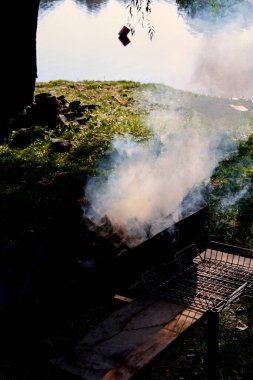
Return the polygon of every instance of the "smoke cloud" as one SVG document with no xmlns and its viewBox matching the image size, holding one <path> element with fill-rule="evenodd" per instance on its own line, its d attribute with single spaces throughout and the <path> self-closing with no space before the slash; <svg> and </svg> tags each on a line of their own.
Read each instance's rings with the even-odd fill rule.
<svg viewBox="0 0 253 380">
<path fill-rule="evenodd" d="M 228 28 L 217 34 L 208 38 L 204 38 L 195 54 L 196 62 L 190 83 L 190 87 L 195 91 L 200 92 L 204 91 L 211 95 L 228 96 L 235 97 L 243 97 L 251 100 L 253 96 L 253 65 L 252 61 L 253 51 L 253 46 L 252 42 L 253 36 L 253 25 L 250 29 L 242 31 L 235 30 L 234 26 Z"/>
<path fill-rule="evenodd" d="M 235 139 L 240 138 L 246 138 L 249 133 L 249 116 L 251 111 L 239 111 L 231 105 L 252 109 L 252 103 L 248 101 L 234 101 L 203 96 L 177 91 L 165 86 L 156 86 L 156 89 L 142 94 L 143 100 L 154 106 L 145 123 L 153 132 L 153 138 L 147 142 L 143 143 L 134 142 L 129 136 L 115 136 L 112 145 L 112 152 L 109 165 L 112 169 L 107 177 L 101 179 L 93 178 L 89 181 L 85 190 L 85 194 L 89 201 L 90 206 L 84 209 L 84 216 L 90 218 L 96 225 L 102 225 L 105 217 L 109 219 L 115 231 L 119 233 L 124 232 L 124 238 L 128 245 L 135 245 L 166 228 L 171 226 L 182 218 L 199 209 L 204 202 L 203 190 L 219 161 L 236 149 Z"/>
<path fill-rule="evenodd" d="M 253 48 L 253 4 L 252 0 L 247 0 L 239 1 L 230 0 L 227 2 L 220 2 L 216 9 L 210 4 L 202 9 L 197 11 L 194 17 L 187 17 L 186 21 L 198 37 L 199 43 L 194 53 L 195 61 L 188 86 L 194 91 L 211 95 L 252 99 L 253 93 L 253 64 L 252 60 Z"/>
<path fill-rule="evenodd" d="M 250 187 L 250 184 L 247 183 L 241 190 L 234 194 L 227 194 L 226 197 L 223 197 L 220 202 L 220 204 L 222 208 L 226 208 L 234 205 L 244 197 L 247 193 Z"/>
</svg>

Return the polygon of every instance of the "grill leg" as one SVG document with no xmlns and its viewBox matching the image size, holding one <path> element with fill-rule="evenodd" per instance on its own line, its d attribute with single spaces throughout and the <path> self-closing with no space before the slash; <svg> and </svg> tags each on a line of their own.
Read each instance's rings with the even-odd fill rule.
<svg viewBox="0 0 253 380">
<path fill-rule="evenodd" d="M 218 363 L 219 349 L 219 313 L 217 312 L 210 311 L 208 312 L 207 321 L 207 372 L 208 380 L 215 380 L 219 379 Z"/>
</svg>

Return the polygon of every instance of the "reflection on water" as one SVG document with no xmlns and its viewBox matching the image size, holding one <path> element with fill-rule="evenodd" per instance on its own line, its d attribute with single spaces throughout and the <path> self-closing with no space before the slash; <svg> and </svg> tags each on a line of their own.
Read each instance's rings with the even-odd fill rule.
<svg viewBox="0 0 253 380">
<path fill-rule="evenodd" d="M 210 1 L 206 2 L 186 0 L 178 0 L 181 4 L 178 5 L 178 9 L 181 16 L 184 17 L 191 31 L 207 34 L 217 34 L 217 32 L 222 30 L 226 24 L 233 24 L 235 29 L 246 29 L 251 27 L 253 22 L 253 1 L 249 0 L 244 1 L 232 0 L 227 1 L 219 0 L 215 2 Z"/>
<path fill-rule="evenodd" d="M 90 14 L 95 13 L 99 11 L 103 8 L 105 7 L 108 2 L 108 0 L 100 1 L 102 0 L 76 0 L 75 2 L 81 7 L 85 7 L 86 9 Z"/>
<path fill-rule="evenodd" d="M 179 0 L 180 6 L 173 0 L 154 0 L 150 20 L 155 30 L 154 37 L 151 42 L 146 26 L 142 27 L 135 16 L 131 21 L 136 33 L 128 36 L 131 42 L 124 46 L 118 39 L 119 30 L 129 22 L 128 0 L 48 0 L 41 0 L 37 37 L 38 55 L 38 81 L 47 81 L 53 79 L 84 80 L 128 80 L 163 83 L 181 89 L 212 95 L 252 98 L 253 90 L 253 0 L 219 2 L 215 2 L 216 6 L 207 6 L 206 2 Z"/>
<path fill-rule="evenodd" d="M 107 4 L 109 0 L 74 0 L 76 4 L 80 6 L 80 7 L 84 7 L 89 13 L 94 13 L 99 12 L 99 10 L 103 8 Z M 43 11 L 51 9 L 52 10 L 57 4 L 58 3 L 65 1 L 63 0 L 40 0 L 40 10 L 42 15 Z M 118 2 L 122 3 L 129 4 L 129 0 L 118 0 Z"/>
<path fill-rule="evenodd" d="M 40 0 L 40 13 L 41 13 L 44 11 L 52 9 L 51 10 L 57 5 L 57 3 L 65 1 L 63 0 Z"/>
</svg>

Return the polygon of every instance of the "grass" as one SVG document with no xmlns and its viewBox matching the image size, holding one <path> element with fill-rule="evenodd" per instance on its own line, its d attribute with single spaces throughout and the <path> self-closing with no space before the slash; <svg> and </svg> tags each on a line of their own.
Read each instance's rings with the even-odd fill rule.
<svg viewBox="0 0 253 380">
<path fill-rule="evenodd" d="M 140 108 L 135 104 L 135 93 L 140 85 L 129 82 L 118 82 L 117 84 L 108 82 L 83 82 L 77 83 L 61 81 L 57 81 L 46 84 L 36 84 L 36 95 L 44 92 L 49 93 L 53 96 L 58 97 L 64 94 L 69 102 L 79 100 L 82 105 L 91 107 L 86 107 L 83 113 L 85 117 L 85 125 L 81 125 L 75 121 L 71 121 L 66 125 L 55 125 L 51 128 L 47 125 L 37 126 L 36 130 L 41 132 L 39 136 L 24 146 L 12 147 L 18 131 L 13 131 L 1 146 L 0 153 L 0 169 L 2 181 L 0 191 L 2 209 L 1 214 L 3 230 L 1 235 L 0 244 L 4 244 L 21 238 L 32 231 L 44 228 L 48 221 L 54 217 L 53 212 L 58 206 L 64 206 L 64 192 L 61 191 L 64 180 L 68 183 L 73 180 L 73 192 L 75 182 L 86 176 L 96 174 L 96 160 L 105 156 L 110 147 L 112 137 L 116 134 L 130 134 L 137 140 L 145 139 L 149 133 L 142 124 Z M 67 152 L 56 152 L 51 149 L 51 138 L 59 138 L 71 140 L 71 150 Z"/>
<path fill-rule="evenodd" d="M 24 268 L 37 236 L 46 236 L 48 240 L 42 242 L 55 259 L 53 273 L 48 286 L 48 293 L 54 293 L 49 286 L 55 285 L 55 270 L 58 275 L 59 285 L 52 297 L 54 303 L 57 298 L 66 297 L 66 303 L 71 301 L 65 288 L 62 296 L 60 276 L 63 268 L 64 275 L 73 269 L 70 264 L 74 250 L 80 250 L 80 242 L 86 241 L 79 229 L 79 201 L 83 196 L 85 181 L 87 177 L 98 174 L 97 162 L 104 163 L 104 172 L 99 174 L 107 174 L 108 167 L 106 163 L 111 150 L 112 138 L 116 135 L 129 135 L 135 141 L 144 142 L 150 139 L 154 133 L 146 126 L 145 121 L 150 112 L 170 110 L 170 102 L 154 100 L 150 103 L 144 94 L 151 93 L 162 95 L 169 93 L 169 99 L 174 98 L 200 101 L 202 98 L 194 94 L 185 93 L 158 85 L 150 85 L 123 81 L 115 82 L 85 81 L 79 82 L 54 81 L 47 83 L 36 83 L 36 94 L 49 93 L 57 98 L 63 95 L 68 102 L 79 101 L 82 108 L 82 120 L 78 123 L 76 114 L 64 124 L 48 125 L 44 123 L 33 126 L 32 134 L 28 139 L 17 144 L 20 132 L 17 127 L 4 139 L 0 148 L 0 168 L 1 178 L 0 191 L 1 249 L 25 240 L 25 249 L 22 254 L 25 260 Z M 216 168 L 206 187 L 205 196 L 209 206 L 205 233 L 227 243 L 253 248 L 253 133 L 245 140 L 236 142 L 238 149 L 222 160 Z M 252 378 L 252 325 L 253 319 L 252 306 L 233 305 L 220 315 L 221 339 L 220 343 L 221 359 L 220 371 L 223 379 L 243 379 Z M 206 379 L 206 343 L 203 325 L 193 333 L 180 345 L 176 345 L 174 349 L 142 375 L 142 380 L 189 379 Z M 58 310 L 55 324 L 43 332 L 47 351 L 53 355 L 66 348 L 93 326 L 110 311 L 102 302 L 85 311 L 85 301 L 80 310 L 76 311 L 65 308 Z M 10 380 L 15 378 L 32 380 L 58 378 L 45 369 L 39 376 L 36 369 L 22 370 L 18 376 L 15 372 L 10 361 L 3 362 L 0 366 L 0 380 Z M 52 141 L 55 137 L 72 142 L 69 150 L 59 152 L 52 149 Z M 51 312 L 44 318 L 51 320 L 53 311 L 57 309 L 57 304 L 50 304 Z M 238 329 L 238 319 L 248 327 L 244 330 Z M 70 258 L 64 259 L 64 252 L 71 252 Z M 208 98 L 207 102 L 220 102 L 221 100 Z M 82 298 L 81 289 L 75 289 L 81 293 L 77 297 Z M 187 121 L 192 117 L 187 114 Z"/>
<path fill-rule="evenodd" d="M 227 242 L 232 244 L 244 246 L 252 249 L 253 245 L 253 169 L 253 134 L 245 142 L 238 142 L 238 150 L 237 152 L 221 162 L 214 172 L 209 185 L 210 186 L 209 205 L 210 209 L 209 218 L 209 231 L 211 235 L 222 237 Z"/>
</svg>

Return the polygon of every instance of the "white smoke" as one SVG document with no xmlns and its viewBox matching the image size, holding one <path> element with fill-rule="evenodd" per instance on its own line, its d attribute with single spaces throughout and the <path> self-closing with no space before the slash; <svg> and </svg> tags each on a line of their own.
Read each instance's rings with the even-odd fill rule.
<svg viewBox="0 0 253 380">
<path fill-rule="evenodd" d="M 252 60 L 253 50 L 253 4 L 252 0 L 245 0 L 241 1 L 231 0 L 224 2 L 218 2 L 215 8 L 213 3 L 207 2 L 206 6 L 198 10 L 193 17 L 186 17 L 186 21 L 190 26 L 192 31 L 194 31 L 199 43 L 194 53 L 194 63 L 187 87 L 194 91 L 217 96 L 236 97 L 252 99 L 253 95 L 253 64 Z"/>
<path fill-rule="evenodd" d="M 145 102 L 155 105 L 156 110 L 151 112 L 146 121 L 148 127 L 152 129 L 153 138 L 145 143 L 138 143 L 131 140 L 129 136 L 115 136 L 112 143 L 112 153 L 110 161 L 111 173 L 103 180 L 91 179 L 88 183 L 85 192 L 91 206 L 84 209 L 85 216 L 90 218 L 98 225 L 102 223 L 104 217 L 108 218 L 116 231 L 124 231 L 125 236 L 129 237 L 128 244 L 136 244 L 172 225 L 181 218 L 197 210 L 203 202 L 202 190 L 220 160 L 227 154 L 236 150 L 235 138 L 245 138 L 249 132 L 249 112 L 241 112 L 231 107 L 231 100 L 221 99 L 202 96 L 176 91 L 164 86 L 157 86 L 156 90 L 144 93 Z M 242 106 L 250 107 L 249 102 L 244 101 Z"/>
<path fill-rule="evenodd" d="M 228 27 L 211 37 L 203 38 L 201 43 L 198 49 L 195 53 L 195 67 L 190 82 L 190 86 L 194 91 L 203 92 L 203 90 L 210 95 L 229 96 L 243 97 L 251 100 L 253 96 L 253 65 L 252 61 L 253 51 L 253 46 L 252 42 L 253 36 L 253 16 L 251 29 L 241 30 L 237 30 L 234 25 Z"/>
<path fill-rule="evenodd" d="M 222 208 L 227 208 L 227 207 L 235 205 L 238 202 L 246 195 L 250 187 L 250 184 L 247 183 L 243 188 L 236 193 L 235 194 L 230 193 L 225 196 L 221 199 L 220 204 Z"/>
<path fill-rule="evenodd" d="M 91 181 L 86 190 L 88 198 L 92 198 L 92 204 L 97 214 L 108 217 L 114 226 L 120 226 L 129 236 L 137 235 L 139 240 L 146 238 L 147 226 L 149 226 L 149 234 L 153 235 L 164 227 L 168 227 L 168 219 L 170 224 L 178 220 L 179 206 L 182 200 L 193 187 L 208 178 L 214 167 L 212 162 L 208 162 L 206 153 L 211 147 L 208 139 L 189 129 L 167 137 L 167 141 L 161 147 L 158 153 L 155 141 L 147 145 L 141 145 L 120 137 L 115 137 L 113 143 L 115 161 L 113 170 L 105 182 L 99 187 Z"/>
</svg>

